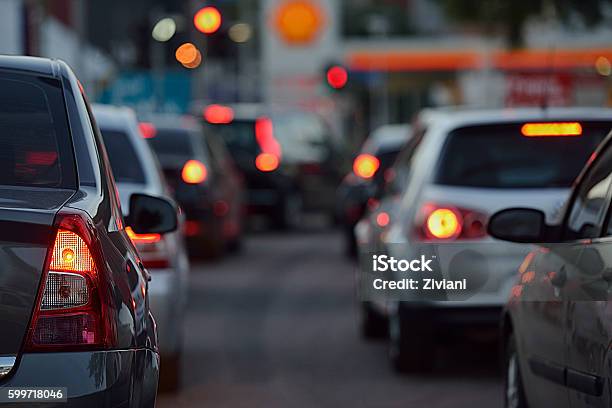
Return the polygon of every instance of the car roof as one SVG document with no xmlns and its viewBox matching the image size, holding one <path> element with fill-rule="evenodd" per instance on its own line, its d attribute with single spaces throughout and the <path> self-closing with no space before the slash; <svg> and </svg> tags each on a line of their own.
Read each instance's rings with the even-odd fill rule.
<svg viewBox="0 0 612 408">
<path fill-rule="evenodd" d="M 156 127 L 160 129 L 172 129 L 195 130 L 200 130 L 201 126 L 197 118 L 191 115 L 168 113 L 145 113 L 138 116 L 142 121 L 151 122 Z"/>
<path fill-rule="evenodd" d="M 365 142 L 361 151 L 375 153 L 384 150 L 393 150 L 401 148 L 411 137 L 411 126 L 407 124 L 390 124 L 381 126 L 374 130 Z"/>
<path fill-rule="evenodd" d="M 576 120 L 607 121 L 612 119 L 612 109 L 608 108 L 594 107 L 574 107 L 528 108 L 482 109 L 483 108 L 465 107 L 450 107 L 430 109 L 423 110 L 419 115 L 419 120 L 427 124 L 443 124 L 450 128 L 473 125 L 503 123 L 509 123 L 525 121 L 538 121 L 571 119 Z"/>
<path fill-rule="evenodd" d="M 134 111 L 129 108 L 110 105 L 94 104 L 92 106 L 98 125 L 108 128 L 124 129 L 135 117 Z"/>
<path fill-rule="evenodd" d="M 35 74 L 44 76 L 59 77 L 59 71 L 58 60 L 46 58 L 25 56 L 18 56 L 0 55 L 0 70 L 22 71 L 25 73 Z"/>
</svg>

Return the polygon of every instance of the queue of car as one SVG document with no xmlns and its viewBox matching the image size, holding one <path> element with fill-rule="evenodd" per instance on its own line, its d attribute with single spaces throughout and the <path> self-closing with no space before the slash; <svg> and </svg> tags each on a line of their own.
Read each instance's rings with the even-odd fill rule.
<svg viewBox="0 0 612 408">
<path fill-rule="evenodd" d="M 364 337 L 388 335 L 390 363 L 400 372 L 430 370 L 435 363 L 436 339 L 469 334 L 471 329 L 501 331 L 505 380 L 504 398 L 506 407 L 589 406 L 610 406 L 610 373 L 612 334 L 608 309 L 610 274 L 608 243 L 612 173 L 610 139 L 606 137 L 612 128 L 612 110 L 595 108 L 531 108 L 506 110 L 447 108 L 422 111 L 415 123 L 415 131 L 385 178 L 382 196 L 371 195 L 368 199 L 375 202 L 355 227 L 359 256 L 367 261 L 375 253 L 408 259 L 433 250 L 444 276 L 467 277 L 477 286 L 464 297 L 446 291 L 427 298 L 420 292 L 407 293 L 401 297 L 387 296 L 361 301 L 361 326 Z"/>
</svg>

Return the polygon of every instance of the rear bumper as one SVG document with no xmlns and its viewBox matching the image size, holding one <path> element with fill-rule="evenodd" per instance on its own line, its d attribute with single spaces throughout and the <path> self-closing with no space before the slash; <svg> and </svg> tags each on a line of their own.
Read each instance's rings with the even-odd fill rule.
<svg viewBox="0 0 612 408">
<path fill-rule="evenodd" d="M 23 354 L 8 378 L 0 382 L 0 387 L 66 387 L 68 402 L 42 403 L 42 407 L 119 407 L 137 407 L 154 406 L 159 375 L 159 355 L 148 349 L 137 350 L 128 350 L 63 353 L 33 353 Z M 15 403 L 15 407 L 38 406 L 32 403 Z"/>
</svg>

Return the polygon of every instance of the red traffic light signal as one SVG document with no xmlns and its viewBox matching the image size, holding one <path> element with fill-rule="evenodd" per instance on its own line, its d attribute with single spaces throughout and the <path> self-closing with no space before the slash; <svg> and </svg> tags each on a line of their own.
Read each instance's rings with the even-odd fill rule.
<svg viewBox="0 0 612 408">
<path fill-rule="evenodd" d="M 343 89 L 347 85 L 348 81 L 348 73 L 347 69 L 339 65 L 335 65 L 328 68 L 326 73 L 326 77 L 328 85 L 332 88 L 338 90 Z"/>
<path fill-rule="evenodd" d="M 201 32 L 205 34 L 212 34 L 219 30 L 221 26 L 222 22 L 222 18 L 221 14 L 217 8 L 211 6 L 207 6 L 197 11 L 194 17 L 194 24 L 196 28 Z"/>
</svg>

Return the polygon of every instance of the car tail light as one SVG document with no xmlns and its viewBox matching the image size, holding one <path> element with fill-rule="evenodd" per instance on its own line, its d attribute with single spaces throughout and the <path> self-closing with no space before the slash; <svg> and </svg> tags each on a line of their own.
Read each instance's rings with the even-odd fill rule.
<svg viewBox="0 0 612 408">
<path fill-rule="evenodd" d="M 478 211 L 452 206 L 443 206 L 431 203 L 428 203 L 423 206 L 417 217 L 416 223 L 417 227 L 417 235 L 424 240 L 451 240 L 478 239 L 486 237 L 486 215 Z"/>
<path fill-rule="evenodd" d="M 203 115 L 205 119 L 208 123 L 215 124 L 228 124 L 234 121 L 234 111 L 231 107 L 214 104 L 209 106 L 204 109 Z"/>
<path fill-rule="evenodd" d="M 95 249 L 99 247 L 90 228 L 91 222 L 87 216 L 71 210 L 71 212 L 63 211 L 57 217 L 58 229 L 48 255 L 35 310 L 31 322 L 25 347 L 27 351 L 39 351 L 51 348 L 71 349 L 96 348 L 111 348 L 116 342 L 116 330 L 109 312 L 111 307 L 108 294 L 109 285 L 105 273 L 97 266 L 102 265 L 101 256 Z"/>
<path fill-rule="evenodd" d="M 256 140 L 261 151 L 261 153 L 256 157 L 255 164 L 258 170 L 265 172 L 270 172 L 276 170 L 279 166 L 282 153 L 281 147 L 274 135 L 273 123 L 271 119 L 264 117 L 256 119 L 255 126 L 255 132 Z"/>
<path fill-rule="evenodd" d="M 152 123 L 146 122 L 141 122 L 140 124 L 139 122 L 139 127 L 142 137 L 146 139 L 150 139 L 155 137 L 157 133 L 157 129 L 156 128 Z"/>
<path fill-rule="evenodd" d="M 383 211 L 383 212 L 378 213 L 376 217 L 376 222 L 379 227 L 385 227 L 389 225 L 390 221 L 390 217 L 388 213 Z"/>
<path fill-rule="evenodd" d="M 548 123 L 525 123 L 521 128 L 521 133 L 527 137 L 548 137 L 571 136 L 581 136 L 583 131 L 581 123 L 575 122 L 550 122 Z"/>
<path fill-rule="evenodd" d="M 170 264 L 167 243 L 161 234 L 138 234 L 134 232 L 132 228 L 128 226 L 124 229 L 130 239 L 139 252 L 143 265 L 147 268 L 156 269 L 167 268 Z"/>
<path fill-rule="evenodd" d="M 185 164 L 182 170 L 181 175 L 184 182 L 188 184 L 201 184 L 206 180 L 208 176 L 206 166 L 198 160 L 188 160 Z"/>
<path fill-rule="evenodd" d="M 372 155 L 368 154 L 361 154 L 354 159 L 353 166 L 353 170 L 356 175 L 364 179 L 370 179 L 375 175 L 378 170 L 380 166 L 380 162 L 378 158 Z"/>
<path fill-rule="evenodd" d="M 260 153 L 256 158 L 255 164 L 257 169 L 263 172 L 271 172 L 275 170 L 279 167 L 279 162 L 278 157 L 272 154 L 268 153 Z"/>
</svg>

